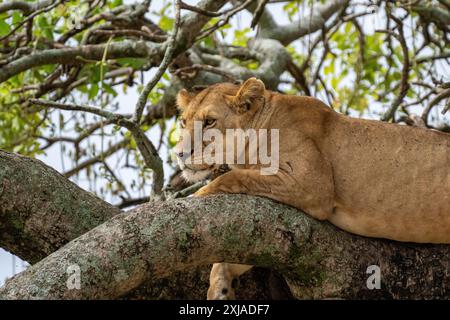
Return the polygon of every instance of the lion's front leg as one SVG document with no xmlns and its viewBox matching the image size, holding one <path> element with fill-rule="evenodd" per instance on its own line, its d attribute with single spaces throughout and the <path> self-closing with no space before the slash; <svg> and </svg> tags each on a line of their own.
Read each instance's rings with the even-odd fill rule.
<svg viewBox="0 0 450 320">
<path fill-rule="evenodd" d="M 207 300 L 232 300 L 236 299 L 235 292 L 238 282 L 239 275 L 240 276 L 247 271 L 253 267 L 249 265 L 238 264 L 220 263 L 214 263 L 210 275 L 210 286 L 207 293 Z"/>
<path fill-rule="evenodd" d="M 243 194 L 255 195 L 260 196 L 264 196 L 278 200 L 277 198 L 282 196 L 284 186 L 283 183 L 283 177 L 279 174 L 263 176 L 259 170 L 255 169 L 234 169 L 218 177 L 200 189 L 195 194 L 195 196 L 203 196 L 220 193 Z"/>
<path fill-rule="evenodd" d="M 322 220 L 329 218 L 333 211 L 334 203 L 334 186 L 330 166 L 316 157 L 314 162 L 298 161 L 296 166 L 292 169 L 296 175 L 290 174 L 283 170 L 279 170 L 277 174 L 271 175 L 262 175 L 259 169 L 234 169 L 220 176 L 196 192 L 194 196 L 203 196 L 220 193 L 245 194 L 266 197 L 292 206 L 302 210 L 317 219 Z"/>
<path fill-rule="evenodd" d="M 265 196 L 269 195 L 260 184 L 262 178 L 264 186 L 268 183 L 272 184 L 275 190 L 275 185 L 281 185 L 282 179 L 278 176 L 262 176 L 258 170 L 242 170 L 236 169 L 220 176 L 207 185 L 196 192 L 194 196 L 203 196 L 220 193 L 240 193 Z M 236 298 L 235 294 L 239 276 L 253 267 L 251 265 L 222 263 L 215 263 L 211 271 L 210 278 L 210 286 L 207 295 L 207 300 L 232 300 Z M 270 195 L 273 198 L 278 193 L 274 193 Z"/>
</svg>

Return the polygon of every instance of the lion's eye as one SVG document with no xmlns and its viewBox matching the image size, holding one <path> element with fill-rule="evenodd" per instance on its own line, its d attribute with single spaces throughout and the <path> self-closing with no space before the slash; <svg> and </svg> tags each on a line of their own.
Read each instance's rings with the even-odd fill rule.
<svg viewBox="0 0 450 320">
<path fill-rule="evenodd" d="M 205 119 L 205 127 L 208 128 L 213 127 L 216 123 L 216 119 Z"/>
<path fill-rule="evenodd" d="M 182 119 L 181 118 L 180 123 L 181 128 L 185 128 L 186 124 L 186 120 Z"/>
</svg>

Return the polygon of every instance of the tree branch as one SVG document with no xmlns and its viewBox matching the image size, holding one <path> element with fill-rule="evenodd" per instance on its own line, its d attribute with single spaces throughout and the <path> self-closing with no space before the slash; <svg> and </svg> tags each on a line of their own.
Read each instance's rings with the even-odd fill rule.
<svg viewBox="0 0 450 320">
<path fill-rule="evenodd" d="M 54 1 L 50 0 L 42 0 L 40 1 L 32 2 L 32 3 L 24 1 L 11 1 L 5 2 L 0 4 L 0 13 L 2 13 L 11 10 L 19 10 L 23 12 L 26 16 L 33 12 L 34 11 L 39 10 L 48 6 Z"/>
<path fill-rule="evenodd" d="M 271 38 L 280 41 L 283 45 L 287 45 L 293 41 L 305 35 L 310 34 L 322 29 L 329 18 L 338 12 L 348 4 L 349 0 L 332 0 L 320 5 L 313 4 L 312 10 L 312 14 L 303 16 L 297 20 L 289 24 L 280 26 L 276 23 L 271 15 L 265 9 L 265 13 L 261 16 L 260 23 L 260 30 L 258 36 L 262 38 Z"/>
<path fill-rule="evenodd" d="M 108 149 L 101 153 L 87 160 L 80 163 L 71 169 L 70 169 L 62 174 L 68 178 L 73 176 L 82 170 L 93 165 L 97 163 L 101 163 L 104 159 L 112 155 L 125 147 L 130 143 L 130 139 L 124 139 L 110 146 Z"/>
<path fill-rule="evenodd" d="M 99 108 L 85 105 L 64 104 L 38 99 L 29 99 L 30 102 L 37 105 L 65 110 L 80 111 L 96 114 L 105 118 L 112 123 L 127 128 L 132 135 L 142 156 L 147 167 L 153 171 L 152 196 L 162 196 L 162 190 L 164 182 L 164 172 L 161 158 L 159 156 L 157 151 L 152 143 L 141 129 L 139 123 L 135 121 L 129 120 L 130 116 L 110 112 Z M 113 154 L 124 147 L 129 143 L 129 139 L 125 139 L 120 142 L 112 146 L 106 151 L 78 165 L 64 174 L 67 178 L 90 166 L 101 161 L 105 158 Z"/>
<path fill-rule="evenodd" d="M 433 107 L 441 101 L 445 99 L 450 97 L 450 88 L 448 88 L 438 93 L 427 105 L 423 111 L 421 117 L 425 124 L 428 124 L 428 117 L 430 112 Z M 446 114 L 445 113 L 447 109 L 445 106 L 442 114 Z"/>
<path fill-rule="evenodd" d="M 383 115 L 381 119 L 383 121 L 389 121 L 394 117 L 395 113 L 405 97 L 407 93 L 409 88 L 409 84 L 408 80 L 410 69 L 409 50 L 404 36 L 403 27 L 402 21 L 391 14 L 390 16 L 397 24 L 398 30 L 399 30 L 398 34 L 390 30 L 375 30 L 378 32 L 386 33 L 396 38 L 399 42 L 401 46 L 403 55 L 403 61 L 402 76 L 400 84 L 400 90 L 396 98 L 388 109 Z"/>
<path fill-rule="evenodd" d="M 339 297 L 343 298 L 396 297 L 449 298 L 444 278 L 449 263 L 450 247 L 445 245 L 415 245 L 355 236 L 339 230 L 329 224 L 317 221 L 293 208 L 262 198 L 240 195 L 221 195 L 204 198 L 189 198 L 142 205 L 125 215 L 119 215 L 87 233 L 10 280 L 0 290 L 0 299 L 81 299 L 118 298 L 136 288 L 145 281 L 149 284 L 177 272 L 189 270 L 197 266 L 222 261 L 251 264 L 276 269 L 286 276 L 297 298 L 324 298 Z M 368 290 L 366 286 L 366 268 L 373 264 L 381 266 L 382 286 L 381 290 Z M 68 289 L 69 268 L 75 265 L 80 268 L 81 289 Z"/>
<path fill-rule="evenodd" d="M 0 150 L 0 246 L 31 263 L 35 263 L 56 250 L 66 243 L 91 229 L 120 212 L 117 208 L 103 201 L 92 194 L 83 190 L 57 172 L 40 161 L 5 152 Z"/>
<path fill-rule="evenodd" d="M 99 44 L 97 45 L 83 45 L 78 47 L 74 47 L 59 49 L 52 49 L 40 51 L 20 58 L 9 63 L 9 64 L 2 66 L 0 76 L 0 83 L 5 81 L 15 75 L 34 67 L 51 64 L 75 64 L 79 58 L 91 60 L 102 60 L 107 44 Z M 162 44 L 148 43 L 140 41 L 123 40 L 125 41 L 110 43 L 108 46 L 106 59 L 111 59 L 125 57 L 147 57 L 156 62 L 159 62 L 161 58 L 161 51 Z"/>
<path fill-rule="evenodd" d="M 132 121 L 139 125 L 142 115 L 142 114 L 149 95 L 154 86 L 155 86 L 165 72 L 168 66 L 172 61 L 175 50 L 175 41 L 177 37 L 180 26 L 180 0 L 175 0 L 175 17 L 174 28 L 171 36 L 167 41 L 167 47 L 162 61 L 156 72 L 150 81 L 146 84 L 139 97 L 137 103 L 135 107 L 135 112 L 133 116 Z"/>
</svg>

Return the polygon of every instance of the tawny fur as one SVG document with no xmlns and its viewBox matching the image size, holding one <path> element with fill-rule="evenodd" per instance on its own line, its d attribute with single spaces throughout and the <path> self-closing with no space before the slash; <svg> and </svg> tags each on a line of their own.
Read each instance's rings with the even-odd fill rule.
<svg viewBox="0 0 450 320">
<path fill-rule="evenodd" d="M 228 128 L 279 129 L 280 154 L 280 170 L 273 176 L 260 175 L 260 165 L 238 165 L 230 166 L 233 170 L 220 176 L 197 192 L 196 196 L 220 193 L 242 193 L 267 197 L 298 208 L 320 220 L 327 220 L 348 232 L 370 237 L 378 237 L 401 241 L 424 243 L 450 243 L 450 134 L 427 129 L 353 118 L 337 113 L 315 98 L 284 95 L 265 90 L 263 82 L 252 78 L 240 86 L 225 83 L 212 86 L 195 95 L 181 94 L 178 101 L 187 130 L 192 130 L 192 120 L 202 120 L 208 117 L 217 120 L 215 127 L 223 132 Z M 212 170 L 207 165 L 191 166 L 192 170 Z"/>
</svg>

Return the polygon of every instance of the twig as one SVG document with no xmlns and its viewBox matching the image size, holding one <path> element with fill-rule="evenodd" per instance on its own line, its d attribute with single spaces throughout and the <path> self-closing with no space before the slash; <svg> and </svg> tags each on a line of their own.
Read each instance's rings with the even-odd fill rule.
<svg viewBox="0 0 450 320">
<path fill-rule="evenodd" d="M 446 105 L 443 109 L 441 113 L 443 114 L 441 115 L 445 115 L 445 114 L 449 109 L 450 111 L 450 99 L 448 99 Z"/>
<path fill-rule="evenodd" d="M 253 0 L 246 0 L 246 1 L 238 5 L 231 9 L 227 12 L 226 13 L 222 19 L 212 26 L 208 28 L 203 31 L 196 37 L 195 42 L 204 38 L 208 36 L 213 32 L 227 24 L 230 18 L 235 14 L 240 11 L 244 9 L 249 5 L 250 5 Z"/>
<path fill-rule="evenodd" d="M 219 12 L 215 12 L 206 10 L 193 6 L 187 4 L 182 1 L 180 1 L 180 8 L 186 10 L 192 11 L 209 17 L 217 17 L 222 15 L 224 13 Z"/>
<path fill-rule="evenodd" d="M 419 64 L 427 62 L 431 62 L 435 60 L 444 59 L 450 59 L 450 52 L 444 52 L 444 53 L 436 55 L 432 55 L 419 57 L 417 58 L 416 63 Z"/>
<path fill-rule="evenodd" d="M 389 15 L 396 23 L 399 31 L 398 34 L 390 30 L 376 30 L 376 32 L 386 33 L 392 36 L 398 40 L 401 46 L 404 60 L 403 63 L 402 76 L 400 84 L 400 89 L 399 93 L 394 101 L 389 108 L 381 118 L 382 121 L 389 121 L 394 117 L 395 113 L 402 102 L 407 93 L 409 86 L 408 80 L 410 68 L 409 53 L 408 47 L 405 40 L 403 29 L 402 21 L 394 16 L 389 14 Z"/>
<path fill-rule="evenodd" d="M 257 8 L 255 9 L 253 18 L 251 24 L 251 28 L 254 29 L 258 23 L 264 11 L 265 7 L 265 6 L 269 0 L 258 0 Z"/>
<path fill-rule="evenodd" d="M 125 30 L 110 30 L 99 29 L 91 31 L 94 34 L 110 36 L 132 36 L 141 37 L 151 41 L 157 42 L 161 42 L 166 41 L 167 37 L 163 35 L 155 35 L 144 31 L 138 30 L 129 29 Z"/>
<path fill-rule="evenodd" d="M 296 82 L 304 92 L 306 96 L 311 96 L 311 93 L 309 88 L 307 84 L 306 78 L 304 74 L 300 68 L 295 64 L 292 57 L 288 63 L 288 64 L 287 68 L 289 72 L 294 78 Z"/>
<path fill-rule="evenodd" d="M 167 48 L 164 55 L 163 59 L 157 71 L 151 80 L 147 84 L 140 95 L 137 103 L 135 108 L 135 112 L 133 116 L 132 121 L 138 124 L 141 119 L 143 111 L 149 95 L 153 88 L 158 82 L 166 70 L 168 66 L 172 60 L 175 49 L 175 43 L 180 25 L 180 0 L 175 0 L 175 20 L 174 29 L 172 34 L 168 40 L 167 44 Z"/>
<path fill-rule="evenodd" d="M 130 120 L 128 115 L 117 114 L 95 107 L 81 105 L 67 104 L 63 104 L 51 101 L 36 99 L 30 99 L 29 101 L 34 104 L 49 107 L 65 110 L 89 112 L 103 117 L 111 122 L 128 129 L 131 133 L 142 156 L 147 167 L 153 170 L 152 196 L 163 198 L 162 190 L 164 182 L 164 174 L 162 161 L 152 143 L 141 129 L 138 123 Z M 71 170 L 68 174 L 73 174 Z"/>
<path fill-rule="evenodd" d="M 80 171 L 97 163 L 103 162 L 105 158 L 109 157 L 110 156 L 115 153 L 129 144 L 130 140 L 129 139 L 125 139 L 113 145 L 107 150 L 101 153 L 96 156 L 89 159 L 79 164 L 73 168 L 63 173 L 64 176 L 68 178 L 74 175 Z"/>
<path fill-rule="evenodd" d="M 30 21 L 36 16 L 42 13 L 47 12 L 51 10 L 64 1 L 65 0 L 59 0 L 46 7 L 40 9 L 36 11 L 31 14 L 25 19 L 18 24 L 18 25 L 5 35 L 1 37 L 0 36 L 0 41 L 2 41 L 6 39 L 15 32 L 26 23 Z"/>
<path fill-rule="evenodd" d="M 444 90 L 435 96 L 429 103 L 424 110 L 421 116 L 421 117 L 425 124 L 428 124 L 428 116 L 432 108 L 441 101 L 445 99 L 450 97 L 450 88 Z M 445 114 L 449 107 L 448 106 L 448 101 L 446 106 L 442 112 L 442 114 Z"/>
<path fill-rule="evenodd" d="M 119 120 L 125 120 L 126 116 L 121 115 L 110 112 L 99 108 L 86 105 L 64 104 L 46 100 L 36 99 L 29 99 L 29 102 L 36 105 L 64 110 L 75 111 L 81 111 L 90 113 L 95 114 L 110 120 L 114 122 L 119 122 Z"/>
</svg>

